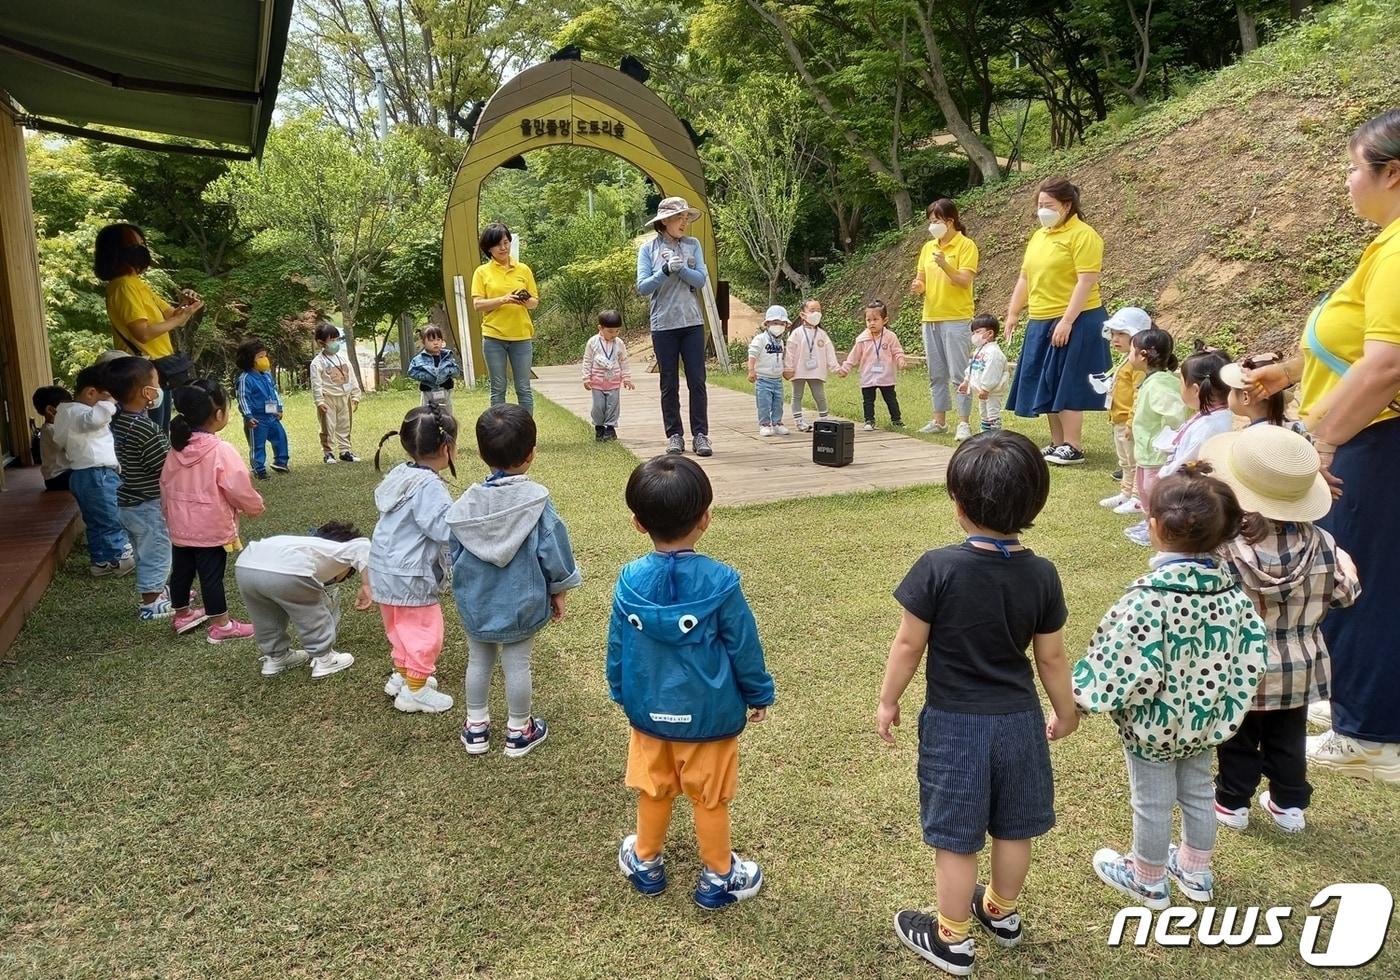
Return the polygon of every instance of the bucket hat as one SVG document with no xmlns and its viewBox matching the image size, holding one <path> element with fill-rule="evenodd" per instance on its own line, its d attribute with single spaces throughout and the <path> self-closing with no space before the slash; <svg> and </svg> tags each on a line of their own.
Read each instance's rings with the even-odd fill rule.
<svg viewBox="0 0 1400 980">
<path fill-rule="evenodd" d="M 1328 485 L 1319 471 L 1320 460 L 1317 452 L 1307 438 L 1286 428 L 1261 423 L 1242 430 L 1220 434 L 1207 441 L 1201 450 L 1200 458 L 1210 463 L 1216 476 L 1232 488 L 1242 508 L 1278 521 L 1313 522 L 1326 515 L 1331 508 L 1332 498 Z"/>
<path fill-rule="evenodd" d="M 649 227 L 660 221 L 664 221 L 684 213 L 688 215 L 691 221 L 697 220 L 704 214 L 700 210 L 689 206 L 686 200 L 681 196 L 665 198 L 659 203 L 657 214 L 646 220 L 645 225 Z"/>
</svg>

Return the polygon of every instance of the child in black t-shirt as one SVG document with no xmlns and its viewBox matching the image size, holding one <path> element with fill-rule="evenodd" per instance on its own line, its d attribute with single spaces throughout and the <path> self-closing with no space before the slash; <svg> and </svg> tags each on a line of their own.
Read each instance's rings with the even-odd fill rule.
<svg viewBox="0 0 1400 980">
<path fill-rule="evenodd" d="M 926 702 L 919 719 L 919 777 L 924 841 L 935 848 L 938 916 L 905 909 L 894 917 L 897 937 L 922 957 L 955 976 L 970 974 L 974 960 L 971 920 L 974 916 L 1000 946 L 1015 946 L 1023 936 L 1017 901 L 1030 867 L 1031 841 L 1054 826 L 1053 776 L 1047 742 L 1073 733 L 1077 720 L 1062 632 L 1068 614 L 1055 566 L 1021 546 L 1017 537 L 1041 511 L 1049 494 L 1049 470 L 1036 446 L 1023 435 L 1004 430 L 981 433 L 959 445 L 949 464 L 946 484 L 967 541 L 923 554 L 894 592 L 904 616 L 891 648 L 877 711 L 877 733 L 888 743 L 900 720 L 899 701 L 928 649 Z M 1029 645 L 1053 711 L 1046 723 L 1026 650 Z M 977 854 L 992 837 L 991 879 L 985 887 L 979 883 Z"/>
</svg>

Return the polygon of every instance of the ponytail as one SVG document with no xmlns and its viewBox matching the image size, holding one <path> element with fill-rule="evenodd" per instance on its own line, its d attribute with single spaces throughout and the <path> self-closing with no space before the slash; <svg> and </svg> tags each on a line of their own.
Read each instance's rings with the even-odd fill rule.
<svg viewBox="0 0 1400 980">
<path fill-rule="evenodd" d="M 386 433 L 380 440 L 375 452 L 375 469 L 381 472 L 381 456 L 383 445 L 396 435 L 406 453 L 415 461 L 435 455 L 446 445 L 455 444 L 457 435 L 457 422 L 450 414 L 444 414 L 439 402 L 432 402 L 428 405 L 414 408 L 407 413 L 399 430 Z M 452 476 L 456 477 L 455 464 L 449 459 L 448 466 Z"/>
<path fill-rule="evenodd" d="M 212 380 L 202 379 L 174 389 L 171 393 L 171 399 L 178 414 L 171 420 L 170 437 L 172 449 L 181 450 L 188 445 L 195 431 L 201 431 L 219 412 L 227 409 L 227 395 L 219 384 Z"/>
<path fill-rule="evenodd" d="M 1186 358 L 1180 368 L 1183 379 L 1189 384 L 1197 385 L 1199 389 L 1198 408 L 1202 414 L 1209 414 L 1213 407 L 1218 407 L 1227 400 L 1229 390 L 1221 378 L 1220 369 L 1230 363 L 1230 359 L 1218 350 L 1207 348 L 1202 340 L 1196 339 L 1193 344 L 1193 353 Z"/>
</svg>

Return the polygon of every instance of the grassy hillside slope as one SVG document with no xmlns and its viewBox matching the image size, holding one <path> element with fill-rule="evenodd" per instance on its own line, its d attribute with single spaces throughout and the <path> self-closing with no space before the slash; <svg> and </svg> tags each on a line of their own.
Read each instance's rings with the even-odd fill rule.
<svg viewBox="0 0 1400 980">
<path fill-rule="evenodd" d="M 1045 175 L 1066 174 L 1081 187 L 1085 217 L 1106 239 L 1103 293 L 1108 308 L 1142 304 L 1179 338 L 1204 337 L 1229 348 L 1293 345 L 1317 296 L 1345 279 L 1373 230 L 1352 214 L 1344 189 L 1347 138 L 1356 125 L 1379 111 L 1400 105 L 1400 6 L 1390 0 L 1349 0 L 1210 78 L 1187 94 L 1153 108 L 1119 130 L 1094 132 L 1085 144 L 1042 162 L 1033 169 L 962 199 L 965 222 L 981 250 L 977 309 L 1003 315 L 1033 223 L 1035 187 Z M 917 341 L 918 308 L 906 291 L 918 250 L 927 237 L 921 222 L 916 229 L 878 243 L 832 278 L 821 294 L 832 326 L 854 334 L 857 309 L 872 297 L 890 302 L 904 341 Z"/>
</svg>

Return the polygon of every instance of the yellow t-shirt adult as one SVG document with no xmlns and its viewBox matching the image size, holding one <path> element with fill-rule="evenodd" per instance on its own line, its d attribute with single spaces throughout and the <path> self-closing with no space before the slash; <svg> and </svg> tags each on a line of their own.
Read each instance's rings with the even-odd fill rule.
<svg viewBox="0 0 1400 980">
<path fill-rule="evenodd" d="M 917 269 L 925 284 L 922 317 L 923 322 L 970 320 L 974 314 L 973 288 L 970 283 L 967 287 L 958 286 L 934 260 L 935 253 L 942 252 L 951 271 L 967 270 L 978 271 L 979 252 L 975 242 L 960 232 L 956 232 L 946 245 L 942 245 L 936 240 L 930 240 L 923 245 L 918 258 Z"/>
<path fill-rule="evenodd" d="M 1076 215 L 1052 229 L 1037 228 L 1026 247 L 1022 266 L 1029 288 L 1029 317 L 1036 320 L 1058 318 L 1066 311 L 1080 273 L 1101 273 L 1103 256 L 1103 240 L 1095 230 Z M 1085 303 L 1083 310 L 1095 309 L 1103 305 L 1097 281 Z"/>
<path fill-rule="evenodd" d="M 539 293 L 532 271 L 521 261 L 504 266 L 493 259 L 489 259 L 476 269 L 472 278 L 471 297 L 490 299 L 527 289 L 532 296 L 538 297 Z M 507 341 L 529 340 L 533 335 L 533 325 L 529 312 L 523 305 L 510 303 L 485 313 L 482 324 L 482 336 Z"/>
<path fill-rule="evenodd" d="M 117 348 L 124 351 L 134 348 L 153 360 L 174 354 L 173 345 L 168 332 L 143 343 L 137 341 L 129 325 L 144 319 L 149 326 L 163 322 L 173 313 L 173 309 L 158 297 L 151 288 L 138 274 L 127 274 L 111 280 L 106 284 L 106 305 Z"/>
<path fill-rule="evenodd" d="M 1319 344 L 1329 352 L 1351 364 L 1363 356 L 1365 342 L 1373 340 L 1400 345 L 1400 218 L 1383 229 L 1363 253 L 1356 270 L 1325 302 L 1317 315 L 1315 330 Z M 1301 413 L 1305 418 L 1322 398 L 1338 384 L 1342 378 L 1312 353 L 1305 334 L 1302 345 L 1304 360 Z M 1385 408 L 1371 423 L 1397 417 L 1395 412 Z"/>
</svg>

